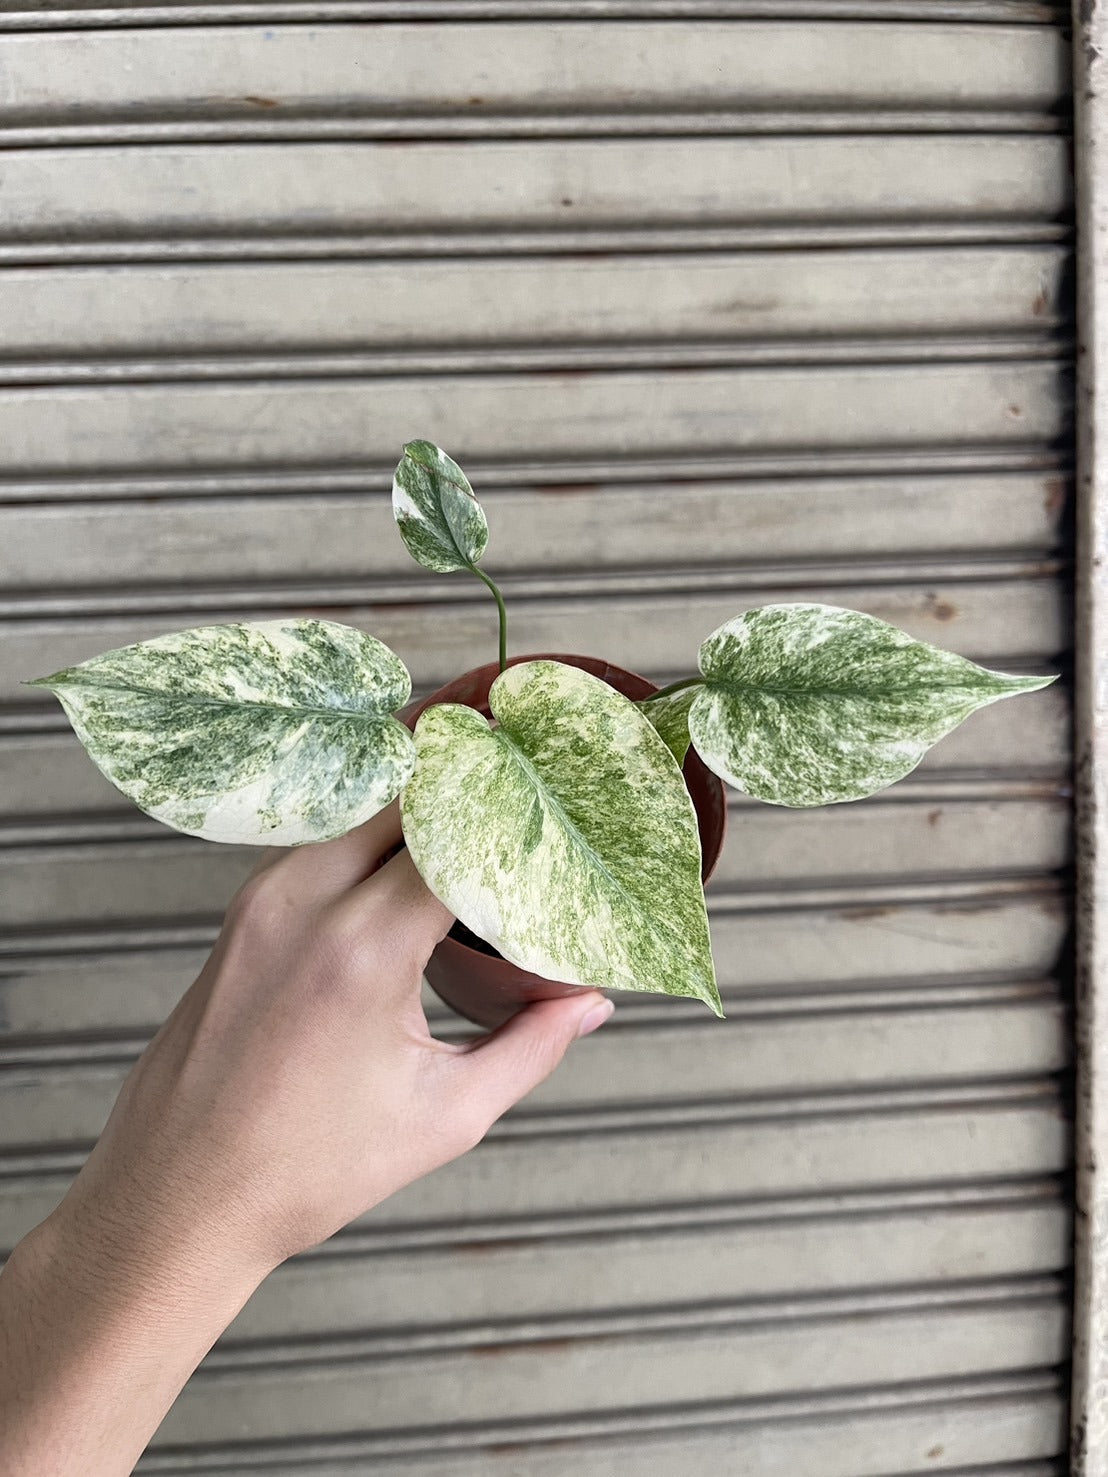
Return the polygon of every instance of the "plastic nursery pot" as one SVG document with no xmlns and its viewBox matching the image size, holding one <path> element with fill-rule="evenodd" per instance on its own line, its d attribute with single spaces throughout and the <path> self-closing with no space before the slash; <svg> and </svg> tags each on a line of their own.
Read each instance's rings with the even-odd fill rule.
<svg viewBox="0 0 1108 1477">
<path fill-rule="evenodd" d="M 438 945 L 426 967 L 426 978 L 439 996 L 458 1013 L 486 1028 L 496 1027 L 531 1002 L 574 994 L 585 987 L 550 980 L 526 971 L 507 960 L 458 921 Z M 726 802 L 722 781 L 707 769 L 695 751 L 690 748 L 682 770 L 698 820 L 702 851 L 702 879 L 707 882 L 719 860 L 726 829 Z M 488 693 L 500 669 L 494 661 L 462 675 L 426 698 L 405 708 L 397 716 L 412 729 L 423 710 L 438 703 L 456 703 L 472 707 L 489 717 Z M 658 691 L 656 683 L 602 660 L 586 656 L 544 653 L 510 658 L 508 665 L 534 660 L 555 660 L 595 675 L 634 701 Z"/>
</svg>

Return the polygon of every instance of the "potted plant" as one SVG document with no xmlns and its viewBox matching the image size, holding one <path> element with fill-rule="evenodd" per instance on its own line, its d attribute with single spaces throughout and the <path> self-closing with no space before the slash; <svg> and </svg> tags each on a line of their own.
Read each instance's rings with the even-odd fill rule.
<svg viewBox="0 0 1108 1477">
<path fill-rule="evenodd" d="M 499 660 L 465 674 L 414 706 L 408 670 L 386 645 L 350 627 L 317 619 L 286 619 L 195 628 L 116 650 L 32 683 L 55 691 L 83 745 L 104 774 L 144 811 L 178 830 L 220 842 L 293 846 L 333 838 L 364 822 L 399 796 L 404 840 L 423 879 L 459 920 L 428 965 L 428 979 L 448 1002 L 485 1026 L 498 1023 L 527 1001 L 585 987 L 642 990 L 699 998 L 721 1015 L 702 886 L 722 846 L 725 811 L 721 779 L 762 802 L 813 807 L 864 798 L 906 776 L 932 745 L 979 707 L 1055 680 L 992 672 L 860 612 L 814 604 L 777 604 L 741 613 L 705 638 L 697 672 L 663 689 L 592 656 L 548 654 L 507 659 L 507 615 L 501 593 L 480 565 L 489 538 L 486 517 L 459 465 L 429 441 L 405 446 L 392 489 L 398 532 L 417 563 L 439 574 L 465 570 L 488 585 L 499 610 Z"/>
</svg>

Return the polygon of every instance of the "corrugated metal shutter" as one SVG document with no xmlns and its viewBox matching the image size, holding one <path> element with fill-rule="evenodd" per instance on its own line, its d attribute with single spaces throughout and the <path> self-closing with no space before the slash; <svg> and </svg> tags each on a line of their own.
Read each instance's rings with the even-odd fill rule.
<svg viewBox="0 0 1108 1477">
<path fill-rule="evenodd" d="M 1071 395 L 1069 84 L 1062 9 L 1018 0 L 936 3 L 488 3 L 249 3 L 9 10 L 0 17 L 0 922 L 0 1244 L 8 1246 L 60 1196 L 142 1043 L 193 975 L 249 856 L 166 833 L 121 803 L 20 678 L 198 619 L 324 609 L 389 641 L 426 689 L 493 654 L 493 610 L 482 589 L 416 572 L 390 528 L 386 476 L 403 438 L 433 436 L 472 471 L 494 528 L 490 565 L 513 600 L 513 650 L 587 650 L 664 679 L 684 673 L 702 635 L 740 608 L 784 596 L 858 606 L 996 666 L 1053 667 L 1070 642 L 1064 571 Z M 1060 970 L 1068 921 L 1067 699 L 1061 688 L 977 716 L 893 793 L 855 807 L 787 813 L 738 801 L 711 908 L 728 1022 L 678 1002 L 622 998 L 615 1019 L 475 1152 L 272 1277 L 190 1384 L 142 1465 L 147 1472 L 332 1474 L 851 1477 L 932 1472 L 1041 1477 L 1063 1470 L 1070 1156 L 1063 1081 L 1070 1041 Z"/>
</svg>

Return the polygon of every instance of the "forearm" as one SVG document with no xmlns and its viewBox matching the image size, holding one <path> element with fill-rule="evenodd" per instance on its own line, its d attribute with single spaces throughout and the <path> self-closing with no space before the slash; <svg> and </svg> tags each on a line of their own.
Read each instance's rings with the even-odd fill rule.
<svg viewBox="0 0 1108 1477">
<path fill-rule="evenodd" d="M 209 1252 L 156 1245 L 141 1229 L 107 1228 L 66 1204 L 18 1246 L 0 1278 L 0 1472 L 15 1477 L 124 1477 L 132 1468 L 194 1368 L 252 1292 L 258 1278 L 228 1271 Z"/>
</svg>

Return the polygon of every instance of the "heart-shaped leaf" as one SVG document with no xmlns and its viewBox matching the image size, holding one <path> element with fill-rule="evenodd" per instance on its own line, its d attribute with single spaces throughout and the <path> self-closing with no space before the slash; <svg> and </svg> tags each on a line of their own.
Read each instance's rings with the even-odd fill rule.
<svg viewBox="0 0 1108 1477">
<path fill-rule="evenodd" d="M 467 706 L 441 705 L 426 710 L 416 726 L 417 768 L 401 799 L 404 835 L 413 860 L 431 889 L 465 925 L 520 967 L 550 979 L 596 987 L 651 991 L 700 998 L 720 1014 L 700 872 L 701 850 L 695 811 L 672 753 L 635 705 L 598 678 L 558 662 L 536 661 L 511 666 L 495 680 L 488 699 L 498 727 Z"/>
<path fill-rule="evenodd" d="M 407 443 L 393 479 L 393 513 L 402 538 L 413 558 L 425 568 L 441 574 L 474 567 L 484 553 L 488 540 L 487 520 L 462 469 L 444 451 L 428 441 L 417 440 Z"/>
<path fill-rule="evenodd" d="M 113 651 L 33 683 L 55 691 L 82 743 L 104 774 L 144 811 L 180 831 L 227 843 L 293 845 L 337 837 L 373 816 L 396 796 L 414 769 L 415 747 L 408 730 L 390 715 L 410 697 L 410 677 L 400 660 L 382 643 L 347 626 L 324 621 L 291 619 L 196 628 Z"/>
<path fill-rule="evenodd" d="M 709 768 L 744 793 L 771 803 L 800 807 L 859 799 L 883 789 L 911 771 L 934 744 L 978 708 L 1006 697 L 1043 688 L 1055 678 L 1013 676 L 989 671 L 957 655 L 916 640 L 886 622 L 856 611 L 816 604 L 780 604 L 756 609 L 726 623 L 704 641 L 698 657 L 705 684 L 695 691 L 688 718 L 692 743 Z"/>
</svg>

